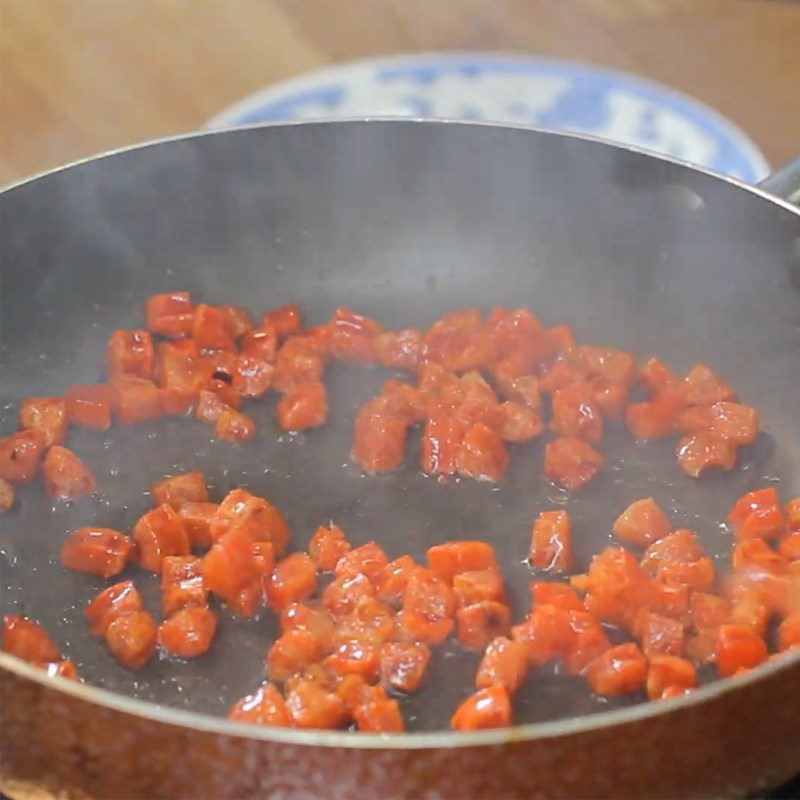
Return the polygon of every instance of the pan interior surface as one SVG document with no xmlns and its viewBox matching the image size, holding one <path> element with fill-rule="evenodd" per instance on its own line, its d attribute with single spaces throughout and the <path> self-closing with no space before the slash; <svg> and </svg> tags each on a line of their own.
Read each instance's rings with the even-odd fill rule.
<svg viewBox="0 0 800 800">
<path fill-rule="evenodd" d="M 528 306 L 547 324 L 572 323 L 580 341 L 630 349 L 642 360 L 656 354 L 678 371 L 702 361 L 721 373 L 761 414 L 763 431 L 734 472 L 693 481 L 678 469 L 671 442 L 639 446 L 623 431 L 611 429 L 602 447 L 609 463 L 599 478 L 573 497 L 553 488 L 542 475 L 544 440 L 512 448 L 508 478 L 498 486 L 464 481 L 443 485 L 418 473 L 419 437 L 411 435 L 404 469 L 384 477 L 366 477 L 349 461 L 353 419 L 360 404 L 379 390 L 387 371 L 333 366 L 326 375 L 332 413 L 327 427 L 296 436 L 281 434 L 275 422 L 275 394 L 249 408 L 260 429 L 252 444 L 237 446 L 210 438 L 210 428 L 191 419 L 170 419 L 102 434 L 73 430 L 67 443 L 93 467 L 102 493 L 72 506 L 49 499 L 38 482 L 20 489 L 17 507 L 1 519 L 2 610 L 41 620 L 89 683 L 164 705 L 219 715 L 263 678 L 263 660 L 278 627 L 272 612 L 244 621 L 223 613 L 213 652 L 193 663 L 155 659 L 140 673 L 126 672 L 88 632 L 82 609 L 105 582 L 61 569 L 57 554 L 67 531 L 90 524 L 128 530 L 151 503 L 148 488 L 166 474 L 194 468 L 206 471 L 215 501 L 236 485 L 266 496 L 288 515 L 296 548 L 304 548 L 317 526 L 334 519 L 356 545 L 375 538 L 392 558 L 407 552 L 421 560 L 428 546 L 447 539 L 482 538 L 493 543 L 503 566 L 516 620 L 525 613 L 532 573 L 526 562 L 531 520 L 541 511 L 564 506 L 572 516 L 577 573 L 610 541 L 611 523 L 636 498 L 652 496 L 670 513 L 675 527 L 692 528 L 725 570 L 732 535 L 720 525 L 736 496 L 774 482 L 785 499 L 800 494 L 800 302 L 798 294 L 800 215 L 741 187 L 676 163 L 578 138 L 498 127 L 397 121 L 306 124 L 237 130 L 158 143 L 79 165 L 11 189 L 2 196 L 0 356 L 3 436 L 15 429 L 20 399 L 61 393 L 70 384 L 100 380 L 107 336 L 115 329 L 141 327 L 146 297 L 181 288 L 203 302 L 244 304 L 254 315 L 285 302 L 299 302 L 310 325 L 325 321 L 340 304 L 375 317 L 387 327 L 425 326 L 447 311 L 473 306 Z M 437 648 L 427 688 L 402 702 L 409 730 L 440 729 L 472 686 L 478 658 L 450 644 Z M 515 703 L 515 722 L 535 722 L 588 714 L 644 699 L 635 695 L 613 704 L 591 696 L 582 680 L 538 670 Z M 159 612 L 157 579 L 131 568 L 151 612 Z"/>
</svg>

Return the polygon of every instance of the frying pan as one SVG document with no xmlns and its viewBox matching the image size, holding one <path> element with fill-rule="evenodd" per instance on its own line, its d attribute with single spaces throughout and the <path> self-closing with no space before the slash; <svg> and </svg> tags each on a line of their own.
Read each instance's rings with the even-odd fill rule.
<svg viewBox="0 0 800 800">
<path fill-rule="evenodd" d="M 102 494 L 75 504 L 52 503 L 38 484 L 21 488 L 16 510 L 2 518 L 2 610 L 36 617 L 77 664 L 86 685 L 55 679 L 2 654 L 2 759 L 4 775 L 103 797 L 633 797 L 736 795 L 787 779 L 800 766 L 800 657 L 783 658 L 734 680 L 711 682 L 689 697 L 661 704 L 594 699 L 580 680 L 537 671 L 520 696 L 512 729 L 455 735 L 441 729 L 471 686 L 477 659 L 449 644 L 437 652 L 427 688 L 402 703 L 411 733 L 391 737 L 259 728 L 225 721 L 226 708 L 261 681 L 264 656 L 276 630 L 273 614 L 242 622 L 225 615 L 212 653 L 192 664 L 156 660 L 140 673 L 126 672 L 88 634 L 82 610 L 103 582 L 59 568 L 56 557 L 65 531 L 93 523 L 126 530 L 149 505 L 148 487 L 166 474 L 189 468 L 205 470 L 216 498 L 238 485 L 268 497 L 287 514 L 300 549 L 318 524 L 334 519 L 356 544 L 375 537 L 393 557 L 451 538 L 483 538 L 494 544 L 504 567 L 516 619 L 525 611 L 530 570 L 523 562 L 532 518 L 543 509 L 565 506 L 573 518 L 577 572 L 609 541 L 611 522 L 634 499 L 653 495 L 680 527 L 694 528 L 725 570 L 732 538 L 719 522 L 740 493 L 775 482 L 786 499 L 800 492 L 800 211 L 759 189 L 671 160 L 581 137 L 487 125 L 375 120 L 266 126 L 177 138 L 113 153 L 15 185 L 2 195 L 2 433 L 15 429 L 17 402 L 28 395 L 57 394 L 72 383 L 98 380 L 107 336 L 115 328 L 141 326 L 143 299 L 154 293 L 181 288 L 209 302 L 242 303 L 255 313 L 291 300 L 301 303 L 310 324 L 325 321 L 337 305 L 350 306 L 391 326 L 426 325 L 446 311 L 470 306 L 529 305 L 547 324 L 574 323 L 581 340 L 633 350 L 641 359 L 656 353 L 679 371 L 704 361 L 730 380 L 743 400 L 760 408 L 764 431 L 734 472 L 693 481 L 679 471 L 671 444 L 638 445 L 620 431 L 610 431 L 604 446 L 609 465 L 598 479 L 572 498 L 553 488 L 542 476 L 543 441 L 514 448 L 508 479 L 498 487 L 467 481 L 444 486 L 419 474 L 415 441 L 399 474 L 365 477 L 349 461 L 354 410 L 386 380 L 381 370 L 332 368 L 330 425 L 296 437 L 278 434 L 272 399 L 252 406 L 260 434 L 246 447 L 212 440 L 207 427 L 187 418 L 100 433 L 73 431 L 68 442 L 97 472 Z M 158 609 L 155 579 L 136 572 L 150 609 Z"/>
</svg>

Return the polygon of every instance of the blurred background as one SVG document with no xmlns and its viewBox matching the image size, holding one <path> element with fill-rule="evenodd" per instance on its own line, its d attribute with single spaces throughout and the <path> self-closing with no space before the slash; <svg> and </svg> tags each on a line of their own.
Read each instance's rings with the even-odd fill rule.
<svg viewBox="0 0 800 800">
<path fill-rule="evenodd" d="M 753 181 L 800 152 L 800 3 L 775 0 L 0 0 L 2 55 L 0 61 L 0 183 L 5 184 L 66 162 L 140 141 L 218 125 L 286 118 L 395 113 L 489 119 L 584 131 L 661 150 Z M 395 54 L 427 54 L 394 62 L 368 62 L 336 72 L 318 71 L 347 62 Z M 313 73 L 286 87 L 277 84 Z"/>
</svg>

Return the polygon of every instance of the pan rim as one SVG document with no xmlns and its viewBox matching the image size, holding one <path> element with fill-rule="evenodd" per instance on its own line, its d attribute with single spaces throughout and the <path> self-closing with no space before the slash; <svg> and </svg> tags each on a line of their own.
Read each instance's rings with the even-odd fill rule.
<svg viewBox="0 0 800 800">
<path fill-rule="evenodd" d="M 752 194 L 800 217 L 800 208 L 788 201 L 740 179 L 694 163 L 637 146 L 615 142 L 587 133 L 561 131 L 535 126 L 518 125 L 487 121 L 468 121 L 456 119 L 412 117 L 397 117 L 376 115 L 335 119 L 320 118 L 297 120 L 283 120 L 212 129 L 203 129 L 157 138 L 109 149 L 86 157 L 80 158 L 34 174 L 0 187 L 0 198 L 13 191 L 33 182 L 81 165 L 134 151 L 171 143 L 212 136 L 233 135 L 260 129 L 330 126 L 356 126 L 364 124 L 399 127 L 406 126 L 477 128 L 501 129 L 589 142 L 610 148 L 629 152 L 678 166 L 722 181 Z"/>
<path fill-rule="evenodd" d="M 766 663 L 744 675 L 714 681 L 685 696 L 663 703 L 648 701 L 624 708 L 552 721 L 525 724 L 503 729 L 459 733 L 443 730 L 397 734 L 355 734 L 347 731 L 316 731 L 262 727 L 188 710 L 172 708 L 57 676 L 51 678 L 42 670 L 0 651 L 0 674 L 8 672 L 92 704 L 157 722 L 221 735 L 292 745 L 371 750 L 380 749 L 410 750 L 488 746 L 555 738 L 644 720 L 699 705 L 775 674 L 800 667 L 800 651 Z M 727 175 L 639 147 L 613 143 L 592 135 L 554 131 L 536 127 L 487 122 L 466 122 L 457 120 L 378 117 L 359 117 L 350 119 L 281 121 L 185 133 L 113 149 L 46 170 L 2 187 L 0 198 L 24 186 L 80 165 L 136 150 L 208 136 L 233 135 L 263 128 L 292 128 L 300 126 L 353 126 L 367 123 L 394 126 L 446 126 L 496 128 L 585 141 L 652 158 L 721 180 L 771 203 L 799 218 L 800 208 L 759 188 Z"/>
<path fill-rule="evenodd" d="M 715 680 L 686 695 L 663 702 L 649 700 L 623 708 L 549 721 L 516 725 L 506 728 L 468 732 L 441 730 L 392 734 L 381 734 L 336 730 L 312 730 L 259 726 L 199 712 L 166 706 L 132 697 L 60 676 L 50 676 L 43 670 L 7 653 L 0 652 L 0 677 L 7 671 L 45 687 L 51 688 L 88 703 L 160 723 L 208 733 L 288 745 L 367 750 L 425 750 L 504 745 L 558 738 L 642 721 L 701 705 L 771 676 L 794 669 L 800 674 L 800 650 L 769 661 L 743 674 Z"/>
</svg>

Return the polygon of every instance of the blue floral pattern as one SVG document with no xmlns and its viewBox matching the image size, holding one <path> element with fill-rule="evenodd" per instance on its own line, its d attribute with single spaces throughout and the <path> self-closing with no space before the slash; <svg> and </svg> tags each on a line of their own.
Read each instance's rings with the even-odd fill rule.
<svg viewBox="0 0 800 800">
<path fill-rule="evenodd" d="M 393 57 L 336 66 L 271 87 L 246 99 L 216 116 L 208 125 L 219 127 L 283 120 L 389 116 L 482 120 L 584 133 L 678 157 L 754 183 L 768 173 L 768 165 L 754 144 L 727 119 L 690 97 L 633 76 L 572 63 L 479 54 L 442 54 Z"/>
</svg>

